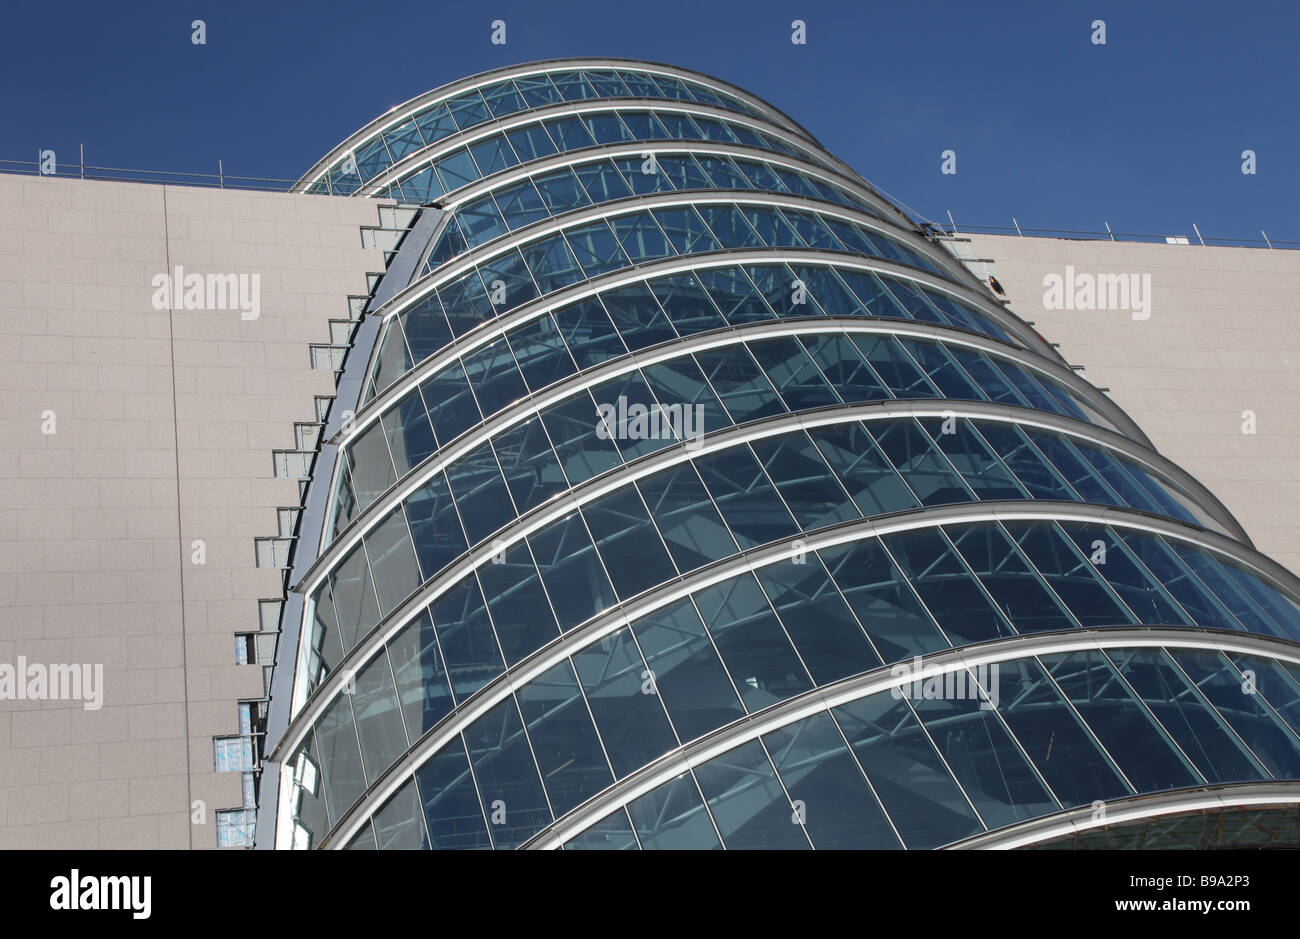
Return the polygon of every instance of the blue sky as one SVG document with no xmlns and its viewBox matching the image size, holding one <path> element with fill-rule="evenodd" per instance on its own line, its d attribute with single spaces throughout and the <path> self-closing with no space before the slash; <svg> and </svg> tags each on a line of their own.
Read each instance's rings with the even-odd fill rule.
<svg viewBox="0 0 1300 939">
<path fill-rule="evenodd" d="M 1300 108 L 1300 4 L 1287 0 L 1224 4 L 1195 0 L 1060 0 L 824 3 L 807 0 L 624 0 L 601 3 L 537 0 L 481 3 L 171 1 L 8 5 L 0 38 L 0 79 L 5 105 L 0 131 L 0 160 L 34 160 L 37 148 L 54 148 L 61 163 L 73 163 L 81 143 L 91 164 L 184 172 L 215 172 L 219 157 L 231 175 L 296 178 L 339 141 L 386 109 L 431 88 L 488 68 L 543 58 L 604 54 L 664 61 L 705 71 L 748 89 L 788 112 L 866 178 L 923 215 L 969 225 L 1055 228 L 1191 235 L 1194 222 L 1206 236 L 1300 241 Z M 489 43 L 490 21 L 507 21 L 507 45 Z M 789 42 L 794 18 L 807 22 L 807 45 Z M 190 43 L 190 22 L 205 19 L 207 44 Z M 1241 174 L 1241 151 L 1257 152 L 1257 174 Z M 957 153 L 957 174 L 940 174 L 941 152 Z M 1091 22 L 1105 20 L 1107 45 L 1091 44 Z"/>
</svg>

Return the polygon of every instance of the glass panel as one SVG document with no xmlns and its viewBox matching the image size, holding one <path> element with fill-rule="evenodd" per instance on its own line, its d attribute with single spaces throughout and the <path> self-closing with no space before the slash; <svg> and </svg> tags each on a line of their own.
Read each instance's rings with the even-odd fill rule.
<svg viewBox="0 0 1300 939">
<path fill-rule="evenodd" d="M 377 846 L 381 850 L 427 850 L 430 846 L 424 827 L 424 821 L 418 793 L 413 779 L 409 778 L 387 802 L 374 813 L 373 822 Z"/>
<path fill-rule="evenodd" d="M 436 450 L 436 443 L 433 430 L 420 395 L 417 390 L 404 396 L 395 407 L 386 412 L 381 419 L 390 450 L 398 466 L 399 475 L 404 475 Z"/>
<path fill-rule="evenodd" d="M 943 397 L 970 400 L 981 400 L 982 396 L 963 371 L 955 363 L 942 346 L 935 343 L 912 340 L 904 340 L 904 345 L 921 366 Z"/>
<path fill-rule="evenodd" d="M 1206 778 L 1212 783 L 1269 778 L 1225 725 L 1222 717 L 1201 698 L 1184 675 L 1160 649 L 1118 650 L 1113 658 L 1119 670 L 1148 705 L 1165 729 Z"/>
<path fill-rule="evenodd" d="M 747 708 L 751 713 L 812 688 L 804 667 L 753 575 L 745 574 L 693 594 L 696 605 L 716 644 L 720 655 Z"/>
<path fill-rule="evenodd" d="M 471 574 L 433 603 L 430 612 L 437 631 L 439 643 L 457 700 L 463 701 L 503 671 L 503 661 L 477 579 Z"/>
<path fill-rule="evenodd" d="M 642 282 L 602 293 L 601 299 L 612 321 L 629 350 L 634 351 L 677 338 L 677 334 L 647 286 Z"/>
<path fill-rule="evenodd" d="M 400 630 L 386 646 L 391 661 L 406 730 L 410 740 L 414 742 L 450 712 L 454 704 L 432 622 L 427 612 L 423 612 Z"/>
<path fill-rule="evenodd" d="M 542 74 L 513 79 L 529 108 L 536 108 L 562 101 L 563 97 L 547 75 Z"/>
<path fill-rule="evenodd" d="M 809 435 L 829 465 L 847 489 L 858 509 L 865 517 L 916 507 L 920 504 L 876 445 L 861 423 L 853 422 L 815 428 L 809 431 Z"/>
<path fill-rule="evenodd" d="M 444 475 L 439 472 L 408 497 L 404 503 L 416 552 L 424 580 L 429 579 L 449 564 L 466 549 L 467 545 Z"/>
<path fill-rule="evenodd" d="M 690 154 L 681 155 L 659 155 L 655 158 L 661 174 L 675 189 L 682 190 L 708 189 L 713 188 L 714 183 Z"/>
<path fill-rule="evenodd" d="M 567 488 L 567 482 L 539 419 L 533 418 L 494 437 L 491 443 L 499 460 L 517 510 L 521 514 L 535 508 L 556 493 Z"/>
<path fill-rule="evenodd" d="M 646 381 L 663 407 L 667 422 L 671 425 L 671 432 L 679 439 L 690 439 L 729 425 L 731 422 L 696 362 L 689 356 L 657 363 L 642 370 Z"/>
<path fill-rule="evenodd" d="M 750 351 L 762 367 L 790 410 L 802 410 L 838 404 L 840 400 L 802 346 L 793 337 L 748 343 Z"/>
<path fill-rule="evenodd" d="M 385 438 L 384 428 L 376 422 L 358 435 L 348 446 L 352 486 L 358 500 L 362 506 L 369 506 L 395 481 L 396 476 Z"/>
<path fill-rule="evenodd" d="M 485 442 L 450 464 L 447 470 L 447 478 L 470 544 L 478 543 L 515 518 L 507 491 L 491 447 Z"/>
<path fill-rule="evenodd" d="M 507 80 L 498 84 L 481 89 L 484 98 L 495 117 L 500 118 L 508 116 L 513 113 L 527 109 L 528 105 L 521 94 L 517 91 L 512 81 Z"/>
<path fill-rule="evenodd" d="M 583 369 L 626 353 L 626 349 L 600 301 L 594 297 L 563 307 L 554 313 L 555 320 L 579 369 Z"/>
<path fill-rule="evenodd" d="M 762 465 L 802 529 L 810 530 L 861 517 L 844 488 L 831 473 L 807 434 L 801 431 L 753 441 L 752 446 Z"/>
<path fill-rule="evenodd" d="M 451 98 L 445 102 L 453 118 L 461 130 L 465 130 L 484 122 L 489 119 L 490 115 L 487 106 L 478 90 L 474 89 Z"/>
<path fill-rule="evenodd" d="M 517 544 L 494 556 L 492 563 L 478 567 L 478 578 L 488 600 L 488 607 L 503 654 L 508 665 L 513 665 L 558 636 L 558 631 L 532 557 L 525 544 Z"/>
<path fill-rule="evenodd" d="M 885 335 L 849 333 L 850 337 L 870 363 L 872 367 L 895 395 L 900 398 L 926 398 L 939 397 L 938 393 L 895 339 Z"/>
<path fill-rule="evenodd" d="M 512 229 L 517 229 L 545 218 L 549 217 L 549 212 L 536 188 L 530 180 L 525 181 L 495 193 L 495 199 L 508 226 Z"/>
<path fill-rule="evenodd" d="M 1122 608 L 1101 582 L 1092 563 L 1074 550 L 1073 546 L 1051 522 L 1015 522 L 1006 524 L 1006 529 L 1017 542 L 1028 558 L 1079 621 L 1086 628 L 1130 624 L 1134 622 L 1132 615 Z"/>
<path fill-rule="evenodd" d="M 689 571 L 709 562 L 729 556 L 735 552 L 736 544 L 718 513 L 693 466 L 687 464 L 662 471 L 637 482 L 673 558 L 680 570 Z"/>
<path fill-rule="evenodd" d="M 684 336 L 713 329 L 725 328 L 728 324 L 726 319 L 717 311 L 698 275 L 692 271 L 650 279 L 649 285 L 667 316 L 679 333 Z"/>
<path fill-rule="evenodd" d="M 354 724 L 349 696 L 344 695 L 335 699 L 323 712 L 315 727 L 315 734 L 320 756 L 319 766 L 325 794 L 333 817 L 340 818 L 365 791 L 366 783 Z"/>
<path fill-rule="evenodd" d="M 591 199 L 595 202 L 607 202 L 632 196 L 632 192 L 622 175 L 610 161 L 603 160 L 575 167 L 576 173 Z M 601 120 L 617 122 L 617 117 L 611 115 L 606 118 L 589 118 L 589 121 Z"/>
<path fill-rule="evenodd" d="M 629 629 L 625 628 L 603 639 L 574 656 L 573 661 L 616 777 L 621 778 L 658 758 L 675 747 L 677 742 L 659 698 L 657 686 L 645 664 Z"/>
<path fill-rule="evenodd" d="M 915 420 L 904 419 L 899 421 L 873 422 L 869 429 L 883 451 L 922 503 L 927 506 L 973 501 L 970 490 Z"/>
<path fill-rule="evenodd" d="M 673 255 L 673 250 L 667 239 L 649 213 L 638 213 L 614 218 L 609 221 L 621 247 L 634 264 L 639 264 Z"/>
<path fill-rule="evenodd" d="M 518 365 L 529 388 L 535 391 L 545 387 L 574 373 L 577 369 L 552 317 L 547 315 L 532 321 L 508 334 L 507 339 Z"/>
<path fill-rule="evenodd" d="M 986 691 L 997 699 L 998 711 L 1066 809 L 1130 795 L 1129 788 L 1083 724 L 1034 658 L 999 662 L 995 677 Z"/>
<path fill-rule="evenodd" d="M 1000 459 L 994 455 L 971 421 L 949 417 L 920 419 L 920 423 L 939 448 L 962 476 L 979 501 L 1026 499 L 1026 492 Z"/>
<path fill-rule="evenodd" d="M 950 533 L 953 543 L 1007 618 L 1020 633 L 1027 633 L 1076 628 L 1077 623 L 1044 585 L 1000 528 L 994 525 L 983 524 L 954 528 Z"/>
<path fill-rule="evenodd" d="M 1254 681 L 1248 683 L 1226 657 L 1217 652 L 1184 649 L 1167 651 L 1172 656 L 1254 756 L 1277 779 L 1300 779 L 1300 741 L 1264 702 Z"/>
<path fill-rule="evenodd" d="M 932 849 L 982 832 L 983 827 L 905 702 L 881 693 L 835 708 L 833 712 L 854 752 L 908 849 Z"/>
<path fill-rule="evenodd" d="M 744 716 L 744 710 L 694 606 L 689 599 L 683 599 L 635 621 L 632 628 L 653 677 L 653 686 L 663 702 L 682 742 L 687 742 Z"/>
<path fill-rule="evenodd" d="M 453 332 L 458 338 L 481 323 L 492 319 L 497 314 L 477 271 L 472 270 L 439 289 L 439 295 Z"/>
<path fill-rule="evenodd" d="M 469 247 L 478 246 L 506 232 L 507 228 L 491 196 L 489 195 L 462 206 L 458 211 L 457 219 L 462 233 Z"/>
<path fill-rule="evenodd" d="M 434 166 L 440 180 L 444 192 L 450 192 L 479 178 L 478 170 L 466 148 L 461 147 L 435 161 Z"/>
<path fill-rule="evenodd" d="M 517 692 L 519 705 L 552 807 L 556 815 L 562 815 L 610 785 L 613 779 L 571 664 L 565 660 L 530 681 Z"/>
<path fill-rule="evenodd" d="M 697 272 L 697 276 L 728 322 L 735 326 L 747 322 L 761 321 L 774 319 L 775 315 L 759 292 L 739 268 L 717 268 Z"/>
<path fill-rule="evenodd" d="M 471 146 L 470 151 L 473 156 L 482 176 L 488 176 L 516 165 L 518 161 L 506 138 L 501 135 L 494 135 Z"/>
<path fill-rule="evenodd" d="M 695 464 L 733 534 L 743 549 L 797 534 L 798 528 L 748 447 L 743 445 L 696 458 Z"/>
<path fill-rule="evenodd" d="M 729 205 L 701 204 L 696 207 L 700 215 L 724 248 L 737 248 L 758 247 L 764 244 L 762 240 L 749 224 L 737 207 Z"/>
<path fill-rule="evenodd" d="M 754 849 L 810 850 L 811 846 L 764 750 L 760 742 L 753 740 L 734 748 L 697 767 L 695 771 L 699 784 L 727 848 L 735 850 Z"/>
<path fill-rule="evenodd" d="M 521 250 L 526 262 L 542 295 L 577 282 L 582 279 L 582 273 L 568 245 L 563 238 L 557 234 L 526 245 Z"/>
<path fill-rule="evenodd" d="M 1198 578 L 1193 575 L 1161 539 L 1152 535 L 1117 530 L 1110 533 L 1112 537 L 1119 535 L 1130 550 L 1155 576 L 1169 593 L 1189 615 L 1193 624 L 1210 628 L 1241 630 L 1241 625 L 1213 595 Z"/>
<path fill-rule="evenodd" d="M 661 849 L 673 850 L 717 848 L 721 847 L 715 830 L 705 809 L 694 780 L 690 774 L 686 773 L 659 786 L 628 804 L 627 809 L 644 850 Z"/>
<path fill-rule="evenodd" d="M 470 771 L 463 744 L 458 735 L 446 747 L 417 770 L 415 776 L 421 797 L 432 848 L 439 850 L 490 849 L 492 845 L 477 791 Z"/>
<path fill-rule="evenodd" d="M 597 144 L 613 144 L 633 139 L 615 113 L 607 112 L 584 116 L 583 121 Z M 593 198 L 597 198 L 593 192 Z"/>
<path fill-rule="evenodd" d="M 818 849 L 898 849 L 901 845 L 836 725 L 827 713 L 819 713 L 766 735 L 762 738 L 791 799 L 801 806 L 805 829 Z"/>
<path fill-rule="evenodd" d="M 397 127 L 384 132 L 384 136 L 388 149 L 394 160 L 399 160 L 408 154 L 423 147 L 424 143 L 414 121 L 407 121 Z"/>
<path fill-rule="evenodd" d="M 527 389 L 516 365 L 510 347 L 502 338 L 476 350 L 462 361 L 468 377 L 473 386 L 474 393 L 485 415 L 492 415 L 527 396 Z"/>
<path fill-rule="evenodd" d="M 1115 672 L 1104 654 L 1096 649 L 1079 652 L 1042 656 L 1041 660 L 1071 702 L 1138 791 L 1144 793 L 1199 784 L 1204 781 L 1155 723 Z"/>
<path fill-rule="evenodd" d="M 1193 570 L 1200 579 L 1249 631 L 1270 635 L 1287 636 L 1272 620 L 1266 616 L 1228 573 L 1224 566 L 1206 553 L 1170 539 L 1166 541 L 1184 563 Z"/>
<path fill-rule="evenodd" d="M 1135 562 L 1125 547 L 1105 525 L 1072 523 L 1061 527 L 1093 564 L 1095 568 L 1142 623 L 1152 625 L 1190 625 L 1189 618 L 1175 608 L 1159 584 L 1150 578 Z"/>
<path fill-rule="evenodd" d="M 762 567 L 756 573 L 772 604 L 816 684 L 822 685 L 881 666 L 881 661 L 872 648 L 853 614 L 843 600 L 816 556 L 804 553 L 795 558 Z"/>
<path fill-rule="evenodd" d="M 329 581 L 340 628 L 340 637 L 345 651 L 350 650 L 364 633 L 379 620 L 379 610 L 362 546 L 357 544 L 337 565 L 330 575 Z"/>
<path fill-rule="evenodd" d="M 415 117 L 416 121 L 426 141 L 432 144 L 445 137 L 456 132 L 457 129 L 444 101 Z"/>
<path fill-rule="evenodd" d="M 992 708 L 996 702 L 971 686 L 975 678 L 968 670 L 957 672 L 967 684 L 965 695 L 912 698 L 913 707 L 951 770 L 990 828 L 995 828 L 1058 811 L 1060 807 L 1034 772 Z M 978 670 L 987 677 L 996 678 L 997 672 L 985 667 Z"/>
<path fill-rule="evenodd" d="M 657 209 L 651 213 L 667 236 L 678 254 L 692 254 L 718 250 L 722 247 L 695 210 L 690 207 L 671 209 Z"/>
<path fill-rule="evenodd" d="M 405 752 L 408 744 L 398 706 L 398 701 L 386 653 L 382 651 L 356 673 L 354 690 L 351 696 L 357 730 L 369 782 L 373 782 Z"/>
<path fill-rule="evenodd" d="M 572 169 L 566 167 L 534 178 L 534 183 L 548 209 L 553 216 L 591 204 L 591 200 Z"/>
<path fill-rule="evenodd" d="M 465 370 L 459 362 L 454 362 L 426 379 L 420 386 L 420 393 L 429 411 L 439 442 L 443 447 L 450 443 L 466 430 L 481 420 L 481 414 L 472 394 Z"/>
<path fill-rule="evenodd" d="M 491 827 L 492 840 L 498 850 L 516 847 L 541 828 L 553 820 L 541 784 L 537 769 L 513 698 L 507 698 L 467 728 L 464 736 L 478 790 Z"/>
<path fill-rule="evenodd" d="M 920 529 L 884 537 L 885 544 L 940 626 L 959 645 L 1013 635 L 1014 631 L 978 586 L 941 532 L 933 529 Z"/>
<path fill-rule="evenodd" d="M 616 600 L 581 516 L 575 512 L 529 538 L 538 565 L 561 628 L 566 631 L 614 604 Z"/>
<path fill-rule="evenodd" d="M 676 577 L 676 572 L 664 546 L 657 534 L 635 488 L 620 489 L 583 506 L 582 510 L 618 596 L 627 599 L 645 590 Z"/>
<path fill-rule="evenodd" d="M 948 642 L 907 584 L 905 579 L 877 539 L 869 539 L 832 548 L 820 549 L 817 553 L 885 661 L 891 662 L 949 647 Z"/>
<path fill-rule="evenodd" d="M 644 158 L 639 157 L 616 157 L 613 161 L 636 194 L 641 195 L 657 192 L 674 190 L 674 186 L 662 164 L 655 159 Z M 628 115 L 624 114 L 625 122 Z"/>
<path fill-rule="evenodd" d="M 554 119 L 543 123 L 561 151 L 568 151 L 594 145 L 595 141 L 583 123 L 576 118 Z"/>
<path fill-rule="evenodd" d="M 543 126 L 539 123 L 527 126 L 508 132 L 506 136 L 521 160 L 526 161 L 536 160 L 557 153 L 556 146 Z"/>
<path fill-rule="evenodd" d="M 381 611 L 385 615 L 392 612 L 412 591 L 421 581 L 420 572 L 402 508 L 393 509 L 384 521 L 363 538 Z"/>
<path fill-rule="evenodd" d="M 600 413 L 589 393 L 583 390 L 571 399 L 545 409 L 541 415 L 565 473 L 572 484 L 591 478 L 621 463 L 621 459 L 613 441 L 599 434 Z"/>
</svg>

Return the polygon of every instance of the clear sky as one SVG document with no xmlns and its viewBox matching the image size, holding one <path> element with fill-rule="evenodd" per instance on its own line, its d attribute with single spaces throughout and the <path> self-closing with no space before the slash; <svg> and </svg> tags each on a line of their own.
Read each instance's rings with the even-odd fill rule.
<svg viewBox="0 0 1300 939">
<path fill-rule="evenodd" d="M 544 58 L 608 54 L 661 61 L 697 69 L 735 83 L 786 111 L 871 182 L 924 216 L 970 225 L 1054 228 L 1191 235 L 1194 222 L 1207 237 L 1300 241 L 1300 4 L 1293 0 L 932 0 L 817 2 L 810 0 L 684 0 L 423 2 L 194 0 L 34 3 L 6 3 L 0 30 L 0 160 L 34 160 L 37 148 L 53 148 L 61 163 L 74 163 L 82 143 L 90 164 L 185 172 L 215 172 L 219 157 L 230 175 L 297 178 L 329 149 L 381 112 L 435 86 L 490 68 Z M 490 44 L 490 22 L 507 22 L 507 44 Z M 807 44 L 791 43 L 791 21 L 806 22 Z M 1242 150 L 1256 151 L 1257 173 L 1242 174 Z M 206 45 L 191 43 L 192 20 L 206 23 Z M 940 173 L 944 150 L 956 152 L 956 174 Z M 1106 45 L 1094 45 L 1092 22 L 1106 23 Z"/>
</svg>

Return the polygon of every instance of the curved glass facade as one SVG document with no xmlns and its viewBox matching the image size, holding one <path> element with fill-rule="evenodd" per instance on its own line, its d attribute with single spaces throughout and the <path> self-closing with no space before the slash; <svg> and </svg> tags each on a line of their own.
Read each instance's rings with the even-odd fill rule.
<svg viewBox="0 0 1300 939">
<path fill-rule="evenodd" d="M 298 184 L 305 191 L 397 199 L 431 212 L 426 246 L 379 309 L 372 354 L 347 358 L 357 409 L 335 437 L 318 546 L 297 588 L 305 598 L 293 679 L 292 721 L 279 743 L 278 846 L 304 848 L 943 848 L 1041 826 L 1043 844 L 1062 842 L 1051 820 L 1097 804 L 1138 802 L 1162 823 L 1129 820 L 1069 842 L 1081 846 L 1200 836 L 1191 816 L 1160 808 L 1196 789 L 1300 782 L 1300 597 L 1296 577 L 1254 551 L 1238 524 L 1203 486 L 1152 450 L 1138 427 L 901 214 L 789 118 L 740 90 L 689 71 L 645 63 L 587 60 L 506 68 L 420 97 L 352 136 Z"/>
</svg>

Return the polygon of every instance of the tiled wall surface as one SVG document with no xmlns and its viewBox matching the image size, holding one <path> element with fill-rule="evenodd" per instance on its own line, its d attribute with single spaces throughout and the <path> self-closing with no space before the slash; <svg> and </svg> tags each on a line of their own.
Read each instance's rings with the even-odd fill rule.
<svg viewBox="0 0 1300 939">
<path fill-rule="evenodd" d="M 277 507 L 299 504 L 297 481 L 274 477 L 272 450 L 294 448 L 294 423 L 314 421 L 316 396 L 333 394 L 332 373 L 312 370 L 309 344 L 330 342 L 329 320 L 347 318 L 347 295 L 367 293 L 366 271 L 382 271 L 382 255 L 362 249 L 359 226 L 377 224 L 375 203 L 324 197 L 0 175 L 0 663 L 102 663 L 103 708 L 87 711 L 81 701 L 0 700 L 0 848 L 214 848 L 216 810 L 241 806 L 239 773 L 214 773 L 212 737 L 238 733 L 237 701 L 262 697 L 261 667 L 236 665 L 235 634 L 258 629 L 258 600 L 280 596 L 280 571 L 255 566 L 254 538 L 277 534 Z M 154 309 L 152 278 L 180 265 L 186 273 L 260 274 L 260 316 L 244 320 L 238 310 Z M 191 823 L 195 801 L 204 803 L 203 823 Z M 204 563 L 195 564 L 195 541 L 203 541 Z"/>
<path fill-rule="evenodd" d="M 1159 450 L 1209 487 L 1244 526 L 1259 549 L 1294 571 L 1300 571 L 1300 251 L 973 235 L 970 248 L 975 257 L 995 260 L 995 275 L 1011 299 L 1011 308 L 1038 328 L 1093 384 L 1111 388 L 1111 397 L 1130 414 Z M 1152 290 L 1149 318 L 1135 318 L 1133 310 L 1046 309 L 1044 278 L 1052 272 L 1064 276 L 1068 264 L 1079 274 L 1149 274 Z M 1254 433 L 1249 433 L 1249 414 L 1254 413 Z"/>
</svg>

